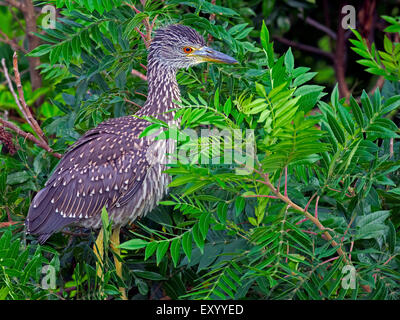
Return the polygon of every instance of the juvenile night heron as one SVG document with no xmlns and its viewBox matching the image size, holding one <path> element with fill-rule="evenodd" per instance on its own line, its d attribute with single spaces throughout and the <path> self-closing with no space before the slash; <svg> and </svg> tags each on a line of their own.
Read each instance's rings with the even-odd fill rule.
<svg viewBox="0 0 400 320">
<path fill-rule="evenodd" d="M 164 171 L 166 165 L 161 161 L 148 161 L 146 154 L 152 143 L 152 139 L 139 138 L 140 133 L 149 125 L 148 121 L 130 116 L 105 121 L 85 134 L 67 150 L 43 189 L 38 192 L 32 202 L 26 221 L 27 232 L 38 236 L 38 242 L 43 243 L 54 233 L 68 225 L 77 225 L 95 229 L 101 227 L 101 211 L 104 206 L 113 222 L 114 230 L 110 240 L 114 247 L 118 247 L 120 227 L 132 222 L 152 210 L 166 193 L 170 178 Z M 148 97 L 146 103 L 135 115 L 142 116 L 152 116 L 171 124 L 174 120 L 174 112 L 166 112 L 179 107 L 173 102 L 181 99 L 176 77 L 177 69 L 186 68 L 206 61 L 231 64 L 238 63 L 235 59 L 206 46 L 203 38 L 194 29 L 181 25 L 170 25 L 157 31 L 149 49 L 147 74 L 148 80 Z M 102 257 L 103 231 L 101 229 L 97 241 L 97 254 Z M 121 267 L 116 259 L 117 272 L 121 275 Z M 165 153 L 159 152 L 159 158 L 165 157 Z M 164 150 L 159 144 L 160 150 Z"/>
</svg>

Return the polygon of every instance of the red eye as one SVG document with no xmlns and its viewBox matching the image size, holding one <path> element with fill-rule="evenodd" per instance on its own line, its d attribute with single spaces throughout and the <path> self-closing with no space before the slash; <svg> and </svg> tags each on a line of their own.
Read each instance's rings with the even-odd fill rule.
<svg viewBox="0 0 400 320">
<path fill-rule="evenodd" d="M 184 47 L 183 50 L 185 53 L 189 53 L 193 52 L 193 49 L 190 47 Z"/>
</svg>

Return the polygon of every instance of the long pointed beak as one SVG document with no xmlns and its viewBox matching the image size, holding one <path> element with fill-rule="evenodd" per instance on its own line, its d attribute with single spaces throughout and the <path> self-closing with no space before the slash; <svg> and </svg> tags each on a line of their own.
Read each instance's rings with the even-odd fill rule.
<svg viewBox="0 0 400 320">
<path fill-rule="evenodd" d="M 228 64 L 238 64 L 238 61 L 231 57 L 225 54 L 215 50 L 209 47 L 204 47 L 202 48 L 194 51 L 191 55 L 200 58 L 198 59 L 204 62 L 212 62 Z"/>
</svg>

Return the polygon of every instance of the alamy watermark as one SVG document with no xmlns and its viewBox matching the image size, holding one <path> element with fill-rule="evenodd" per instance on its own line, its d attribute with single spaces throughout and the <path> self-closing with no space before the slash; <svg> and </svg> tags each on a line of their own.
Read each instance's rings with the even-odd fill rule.
<svg viewBox="0 0 400 320">
<path fill-rule="evenodd" d="M 41 24 L 43 29 L 55 29 L 56 27 L 56 8 L 52 5 L 46 5 L 41 9 L 41 13 L 46 15 L 42 18 L 42 22 Z"/>
<path fill-rule="evenodd" d="M 350 29 L 348 28 L 355 29 L 356 27 L 356 10 L 354 6 L 350 5 L 346 5 L 342 7 L 341 12 L 344 16 L 342 18 L 341 25 L 343 29 Z"/>
<path fill-rule="evenodd" d="M 341 273 L 345 276 L 343 276 L 341 284 L 343 289 L 347 290 L 348 289 L 353 289 L 353 291 L 356 287 L 356 270 L 354 266 L 350 265 L 346 265 L 342 268 Z"/>
<path fill-rule="evenodd" d="M 57 289 L 56 288 L 56 270 L 54 266 L 50 265 L 46 265 L 42 267 L 41 273 L 44 274 L 43 279 L 42 277 L 41 285 L 42 289 L 51 290 Z"/>
</svg>

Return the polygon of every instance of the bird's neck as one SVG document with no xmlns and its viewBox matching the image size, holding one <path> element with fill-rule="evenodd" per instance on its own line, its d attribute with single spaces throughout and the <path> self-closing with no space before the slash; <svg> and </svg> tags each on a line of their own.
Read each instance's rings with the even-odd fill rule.
<svg viewBox="0 0 400 320">
<path fill-rule="evenodd" d="M 173 101 L 180 101 L 180 93 L 176 78 L 176 69 L 169 67 L 157 62 L 149 61 L 147 73 L 148 87 L 148 96 L 145 104 L 137 113 L 137 115 L 142 115 L 152 116 L 165 121 L 172 121 L 175 112 L 166 112 L 178 107 Z"/>
</svg>

